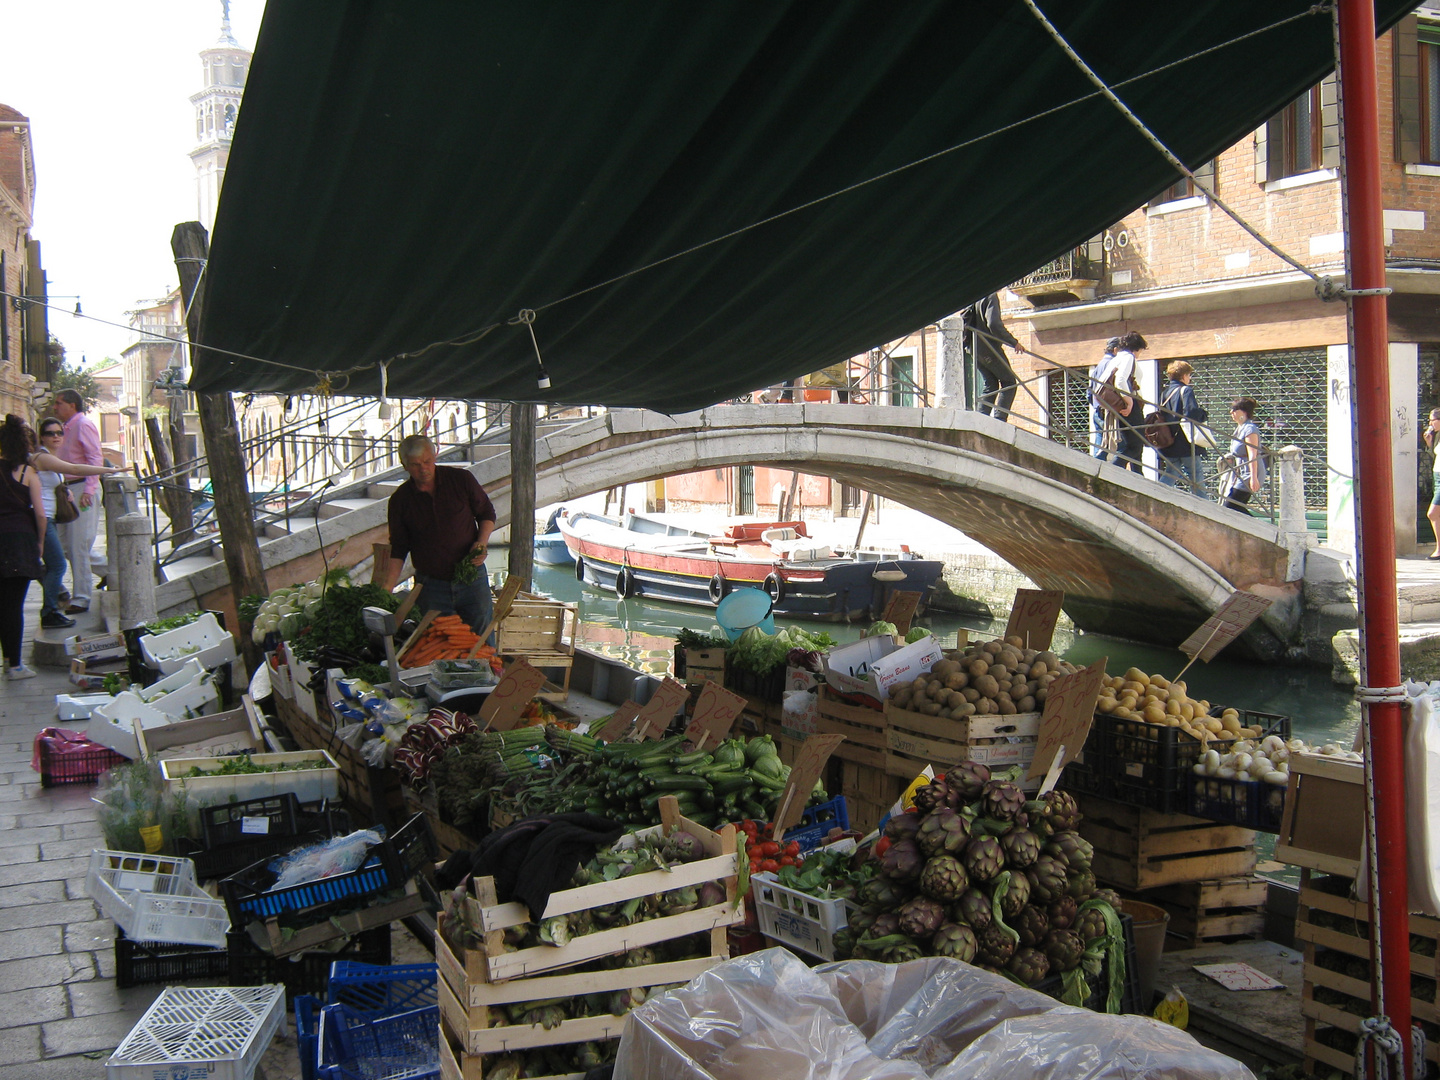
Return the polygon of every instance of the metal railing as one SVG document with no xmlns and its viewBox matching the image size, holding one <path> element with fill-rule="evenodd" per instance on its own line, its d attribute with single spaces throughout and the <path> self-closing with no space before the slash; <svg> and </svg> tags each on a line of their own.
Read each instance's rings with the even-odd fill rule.
<svg viewBox="0 0 1440 1080">
<path fill-rule="evenodd" d="M 1077 280 L 1102 281 L 1103 261 L 1090 258 L 1084 246 L 1065 253 L 1028 274 L 1015 284 L 1020 288 Z"/>
</svg>

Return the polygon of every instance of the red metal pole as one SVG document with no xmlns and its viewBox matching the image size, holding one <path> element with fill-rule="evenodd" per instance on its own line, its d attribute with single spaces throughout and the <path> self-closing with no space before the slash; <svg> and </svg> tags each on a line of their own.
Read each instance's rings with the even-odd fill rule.
<svg viewBox="0 0 1440 1080">
<path fill-rule="evenodd" d="M 1400 685 L 1389 379 L 1387 299 L 1383 294 L 1352 298 L 1355 434 L 1358 520 L 1356 533 L 1365 686 L 1392 687 Z M 1405 1047 L 1406 1077 L 1410 1076 L 1411 1012 L 1403 742 L 1401 705 L 1387 702 L 1364 705 L 1369 731 L 1369 762 L 1376 822 L 1374 858 L 1380 889 L 1370 897 L 1372 924 L 1378 914 L 1380 933 L 1372 936 L 1372 949 L 1383 962 L 1383 1008 Z M 1349 235 L 1350 289 L 1382 289 L 1385 284 L 1375 26 L 1372 0 L 1338 0 L 1338 19 Z"/>
</svg>

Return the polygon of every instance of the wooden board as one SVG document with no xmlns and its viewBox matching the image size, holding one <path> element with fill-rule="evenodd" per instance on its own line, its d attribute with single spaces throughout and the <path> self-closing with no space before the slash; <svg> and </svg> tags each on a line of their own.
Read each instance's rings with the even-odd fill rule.
<svg viewBox="0 0 1440 1080">
<path fill-rule="evenodd" d="M 835 758 L 884 771 L 886 758 L 885 716 L 882 710 L 848 704 L 836 697 L 823 685 L 818 691 L 816 728 L 818 734 L 841 734 L 847 738 L 833 753 Z"/>
<path fill-rule="evenodd" d="M 441 862 L 457 851 L 473 849 L 477 842 L 462 830 L 442 820 L 432 797 L 427 797 L 407 786 L 401 786 L 407 814 L 424 813 L 437 844 Z"/>
<path fill-rule="evenodd" d="M 443 1080 L 488 1080 L 487 1056 L 466 1054 L 450 1032 L 442 1014 L 442 1022 L 440 1026 L 440 1075 Z M 585 1073 L 559 1074 L 534 1078 L 534 1080 L 585 1080 Z"/>
<path fill-rule="evenodd" d="M 1256 863 L 1254 831 L 1214 823 L 1187 815 L 1169 814 L 1079 795 L 1083 816 L 1078 832 L 1095 847 L 1092 867 L 1098 879 L 1123 889 L 1142 890 L 1163 885 L 1241 876 L 1252 872 Z"/>
<path fill-rule="evenodd" d="M 1300 867 L 1353 878 L 1357 875 L 1363 843 L 1364 817 L 1363 765 L 1357 762 L 1339 761 L 1321 755 L 1293 754 L 1284 810 L 1274 852 L 1276 859 Z"/>
</svg>

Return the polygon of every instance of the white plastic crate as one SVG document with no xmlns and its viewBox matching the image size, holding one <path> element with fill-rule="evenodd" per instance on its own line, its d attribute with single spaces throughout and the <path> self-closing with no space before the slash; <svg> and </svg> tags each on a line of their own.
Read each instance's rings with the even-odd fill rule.
<svg viewBox="0 0 1440 1080">
<path fill-rule="evenodd" d="M 206 669 L 198 660 L 192 657 L 173 673 L 165 676 L 145 687 L 130 687 L 146 704 L 157 704 L 159 699 L 176 690 L 189 684 L 199 676 L 205 675 Z"/>
<path fill-rule="evenodd" d="M 139 643 L 143 660 L 148 667 L 169 675 L 179 670 L 191 659 L 197 660 L 205 669 L 212 669 L 235 658 L 237 654 L 236 642 L 233 635 L 222 629 L 212 613 L 207 612 L 195 622 L 161 634 L 140 636 Z"/>
<path fill-rule="evenodd" d="M 254 987 L 166 988 L 106 1062 L 106 1080 L 250 1080 L 285 1016 L 285 991 L 282 985 L 265 985 Z"/>
<path fill-rule="evenodd" d="M 92 711 L 87 733 L 93 741 L 135 761 L 140 755 L 136 727 L 151 729 L 171 724 L 175 718 L 153 706 L 146 704 L 131 691 L 123 691 Z"/>
<path fill-rule="evenodd" d="M 194 767 L 208 773 L 221 769 L 227 762 L 222 758 L 174 758 L 161 761 L 162 778 L 169 784 L 184 784 L 188 796 L 199 805 L 208 806 L 223 802 L 244 801 L 292 791 L 302 803 L 339 797 L 339 765 L 325 749 L 251 755 L 254 765 L 279 765 L 304 761 L 319 761 L 323 763 L 319 768 L 225 775 L 186 776 Z"/>
<path fill-rule="evenodd" d="M 56 694 L 56 706 L 57 718 L 61 721 L 89 720 L 95 707 L 108 703 L 112 699 L 110 694 Z"/>
<path fill-rule="evenodd" d="M 762 872 L 752 876 L 751 883 L 761 933 L 776 941 L 824 960 L 834 960 L 833 934 L 848 926 L 848 902 L 841 898 L 821 899 L 780 885 L 772 872 Z"/>
<path fill-rule="evenodd" d="M 195 866 L 189 859 L 96 849 L 92 854 L 87 875 L 87 893 L 107 916 L 132 940 L 216 947 L 224 946 L 230 923 L 224 902 L 209 895 L 196 882 Z"/>
</svg>

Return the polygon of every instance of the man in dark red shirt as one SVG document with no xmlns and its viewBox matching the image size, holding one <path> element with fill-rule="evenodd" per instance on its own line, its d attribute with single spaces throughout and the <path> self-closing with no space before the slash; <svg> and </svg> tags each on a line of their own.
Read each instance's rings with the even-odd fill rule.
<svg viewBox="0 0 1440 1080">
<path fill-rule="evenodd" d="M 406 556 L 410 556 L 417 585 L 423 587 L 419 604 L 424 609 L 457 614 L 481 634 L 492 618 L 493 600 L 484 563 L 489 538 L 497 523 L 492 503 L 474 476 L 463 468 L 437 466 L 435 446 L 425 435 L 410 435 L 400 442 L 401 463 L 410 478 L 393 493 L 387 506 L 392 560 L 390 580 L 376 583 L 390 589 Z M 479 571 L 468 585 L 454 582 L 458 566 L 468 561 Z"/>
</svg>

